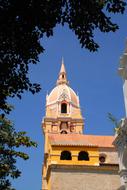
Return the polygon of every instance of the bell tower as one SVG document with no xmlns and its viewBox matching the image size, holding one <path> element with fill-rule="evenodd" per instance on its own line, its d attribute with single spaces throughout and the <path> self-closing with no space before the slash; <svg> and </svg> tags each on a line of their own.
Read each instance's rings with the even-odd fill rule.
<svg viewBox="0 0 127 190">
<path fill-rule="evenodd" d="M 74 133 L 83 133 L 83 120 L 80 108 L 79 99 L 78 95 L 70 88 L 67 78 L 66 72 L 64 64 L 63 59 L 62 60 L 61 68 L 60 70 L 58 78 L 56 83 L 56 87 L 51 91 L 49 95 L 46 96 L 46 114 L 43 120 L 43 129 L 44 135 L 47 133 L 69 133 L 67 134 Z"/>
<path fill-rule="evenodd" d="M 67 76 L 64 64 L 64 61 L 62 57 L 62 59 L 61 68 L 58 77 L 56 84 L 56 85 L 50 93 L 51 94 L 47 94 L 46 99 L 46 111 L 44 119 L 43 117 L 42 128 L 45 140 L 44 149 L 44 163 L 42 171 L 43 171 L 43 175 L 42 177 L 43 183 L 42 190 L 48 190 L 50 189 L 49 184 L 49 182 L 46 176 L 47 176 L 48 168 L 47 163 L 49 152 L 49 140 L 48 136 L 51 134 L 82 134 L 83 132 L 84 123 L 83 118 L 81 112 L 79 101 L 79 98 L 73 90 L 69 85 L 69 81 L 67 80 Z"/>
</svg>

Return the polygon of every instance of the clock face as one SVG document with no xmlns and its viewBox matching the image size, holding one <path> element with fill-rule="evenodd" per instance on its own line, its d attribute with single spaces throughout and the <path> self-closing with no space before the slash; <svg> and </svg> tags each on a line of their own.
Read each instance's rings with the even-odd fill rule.
<svg viewBox="0 0 127 190">
<path fill-rule="evenodd" d="M 127 169 L 127 146 L 125 150 L 124 149 L 122 164 L 123 162 L 123 166 Z"/>
</svg>

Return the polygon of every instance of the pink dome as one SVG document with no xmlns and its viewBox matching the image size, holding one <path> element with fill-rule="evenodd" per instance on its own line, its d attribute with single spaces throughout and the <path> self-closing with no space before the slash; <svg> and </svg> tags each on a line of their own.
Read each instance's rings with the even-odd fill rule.
<svg viewBox="0 0 127 190">
<path fill-rule="evenodd" d="M 60 101 L 66 100 L 68 102 L 72 103 L 74 105 L 79 107 L 79 99 L 75 92 L 67 85 L 66 84 L 63 84 L 56 86 L 47 97 L 47 105 L 53 104 L 54 103 Z"/>
</svg>

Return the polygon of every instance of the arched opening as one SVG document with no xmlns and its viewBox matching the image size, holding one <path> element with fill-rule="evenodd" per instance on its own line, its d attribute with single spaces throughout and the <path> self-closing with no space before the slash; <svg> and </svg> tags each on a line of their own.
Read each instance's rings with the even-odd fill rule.
<svg viewBox="0 0 127 190">
<path fill-rule="evenodd" d="M 66 103 L 62 103 L 61 106 L 61 113 L 67 113 L 67 104 Z"/>
<path fill-rule="evenodd" d="M 83 161 L 81 160 L 89 161 L 89 156 L 87 152 L 83 151 L 81 151 L 80 153 L 79 151 L 78 160 Z"/>
<path fill-rule="evenodd" d="M 59 133 L 63 134 L 67 134 L 67 131 L 65 130 L 63 130 Z"/>
<path fill-rule="evenodd" d="M 61 153 L 60 160 L 72 160 L 72 157 L 70 152 L 68 151 L 62 151 Z"/>
</svg>

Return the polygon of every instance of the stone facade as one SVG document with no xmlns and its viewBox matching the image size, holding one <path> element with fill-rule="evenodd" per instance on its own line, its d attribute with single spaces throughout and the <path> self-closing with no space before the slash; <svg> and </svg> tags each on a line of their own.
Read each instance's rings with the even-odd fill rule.
<svg viewBox="0 0 127 190">
<path fill-rule="evenodd" d="M 102 154 L 106 155 L 106 163 L 114 164 L 118 164 L 118 154 L 114 148 L 109 148 L 111 149 L 107 148 L 99 148 L 99 154 L 102 155 L 100 154 L 104 155 Z"/>
<path fill-rule="evenodd" d="M 69 169 L 69 167 L 66 169 L 62 168 L 52 169 L 51 176 L 51 183 L 52 185 L 51 190 L 116 190 L 120 188 L 120 181 L 119 176 L 117 170 L 113 171 L 108 171 L 100 170 L 96 168 L 96 170 L 84 169 L 84 172 L 81 168 L 80 170 L 74 169 Z"/>
</svg>

